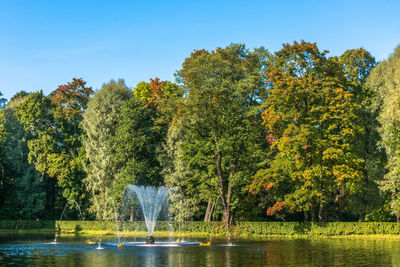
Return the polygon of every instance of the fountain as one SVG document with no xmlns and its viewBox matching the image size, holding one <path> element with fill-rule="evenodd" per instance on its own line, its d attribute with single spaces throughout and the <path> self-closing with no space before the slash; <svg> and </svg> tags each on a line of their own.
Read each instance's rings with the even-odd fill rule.
<svg viewBox="0 0 400 267">
<path fill-rule="evenodd" d="M 81 219 L 81 221 L 84 221 L 84 218 L 81 211 L 80 207 L 76 201 L 74 200 L 68 200 L 61 214 L 59 222 L 60 221 L 62 221 L 64 214 L 68 205 L 68 204 L 73 203 L 78 209 Z M 55 244 L 57 243 L 58 231 L 60 231 L 60 227 L 58 224 L 57 231 L 55 234 L 55 237 L 53 242 L 51 242 Z"/>
<path fill-rule="evenodd" d="M 132 194 L 136 194 L 143 212 L 144 217 L 148 233 L 148 235 L 146 238 L 146 244 L 154 244 L 154 240 L 153 233 L 156 223 L 158 217 L 163 204 L 167 203 L 168 199 L 168 189 L 162 186 L 160 187 L 143 186 L 129 185 L 126 190 L 126 193 L 130 199 L 134 195 Z"/>
<path fill-rule="evenodd" d="M 110 200 L 113 206 L 114 216 L 116 226 L 118 241 L 118 247 L 123 247 L 124 245 L 125 244 L 121 243 L 120 230 L 119 232 L 118 219 L 116 209 L 114 201 L 111 197 L 109 197 L 106 202 L 105 205 L 105 210 Z M 99 245 L 100 247 L 100 242 L 102 241 L 99 241 Z"/>
</svg>

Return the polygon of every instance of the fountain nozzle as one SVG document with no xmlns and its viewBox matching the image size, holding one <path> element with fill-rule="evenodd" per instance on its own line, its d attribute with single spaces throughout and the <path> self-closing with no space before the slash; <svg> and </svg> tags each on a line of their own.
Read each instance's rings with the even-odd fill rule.
<svg viewBox="0 0 400 267">
<path fill-rule="evenodd" d="M 152 236 L 147 236 L 146 239 L 146 244 L 154 244 L 155 242 L 154 237 Z"/>
</svg>

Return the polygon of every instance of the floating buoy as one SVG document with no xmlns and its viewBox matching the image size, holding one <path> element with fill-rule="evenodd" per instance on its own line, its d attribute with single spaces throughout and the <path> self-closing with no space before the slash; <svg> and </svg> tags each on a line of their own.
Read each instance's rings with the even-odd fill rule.
<svg viewBox="0 0 400 267">
<path fill-rule="evenodd" d="M 96 242 L 92 241 L 89 239 L 84 242 L 87 244 L 98 244 Z"/>
<path fill-rule="evenodd" d="M 118 246 L 118 248 L 125 247 L 125 244 L 123 243 L 119 243 Z"/>
<path fill-rule="evenodd" d="M 211 246 L 211 242 L 205 242 L 207 243 L 200 242 L 200 246 Z"/>
<path fill-rule="evenodd" d="M 178 242 L 178 243 L 182 241 L 179 239 L 177 239 L 176 242 Z"/>
</svg>

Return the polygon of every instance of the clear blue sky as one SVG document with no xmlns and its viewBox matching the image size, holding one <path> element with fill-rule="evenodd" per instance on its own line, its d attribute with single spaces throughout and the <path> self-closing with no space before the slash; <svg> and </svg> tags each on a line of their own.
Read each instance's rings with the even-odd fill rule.
<svg viewBox="0 0 400 267">
<path fill-rule="evenodd" d="M 75 77 L 81 77 L 96 89 L 111 79 L 124 78 L 128 86 L 133 87 L 139 82 L 156 76 L 164 80 L 174 80 L 174 72 L 179 69 L 184 59 L 195 49 L 223 47 L 233 42 L 245 43 L 248 48 L 263 46 L 270 51 L 277 51 L 285 43 L 303 39 L 307 41 L 316 42 L 321 50 L 330 50 L 332 55 L 339 55 L 348 49 L 362 47 L 368 50 L 379 60 L 385 59 L 400 42 L 400 0 L 381 0 L 289 1 L 268 0 L 260 1 L 209 0 L 195 1 L 134 1 L 38 0 L 0 0 L 0 90 L 7 99 L 19 90 L 32 91 L 43 89 L 46 94 Z"/>
</svg>

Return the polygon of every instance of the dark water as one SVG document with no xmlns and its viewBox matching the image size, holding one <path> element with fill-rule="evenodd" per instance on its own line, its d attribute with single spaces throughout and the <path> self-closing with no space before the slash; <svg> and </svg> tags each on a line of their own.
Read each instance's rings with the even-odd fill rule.
<svg viewBox="0 0 400 267">
<path fill-rule="evenodd" d="M 319 239 L 315 240 L 305 239 L 278 239 L 256 240 L 233 240 L 233 246 L 228 246 L 224 240 L 216 240 L 210 248 L 191 243 L 179 246 L 175 244 L 165 243 L 166 239 L 158 240 L 162 246 L 145 247 L 140 243 L 126 243 L 132 246 L 121 248 L 116 248 L 116 237 L 109 237 L 104 240 L 103 250 L 97 250 L 97 245 L 89 245 L 84 243 L 89 237 L 75 236 L 60 236 L 57 244 L 49 244 L 54 239 L 54 235 L 0 234 L 0 265 L 26 266 L 130 266 L 188 266 L 192 267 L 201 266 L 400 266 L 400 241 L 378 240 Z M 125 238 L 124 242 L 142 241 L 145 239 Z M 186 241 L 205 241 L 197 238 L 193 238 Z M 90 237 L 91 240 L 97 241 L 99 237 Z"/>
</svg>

